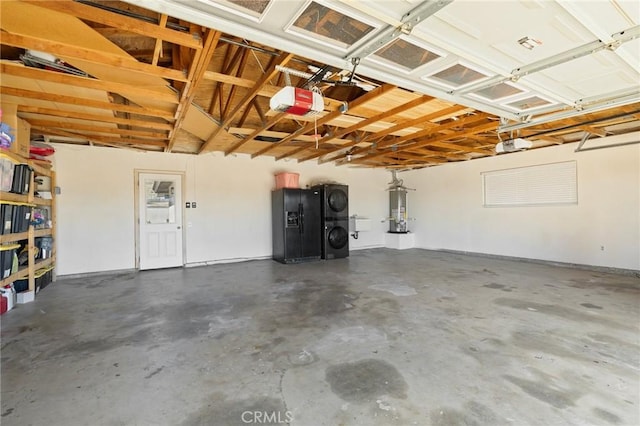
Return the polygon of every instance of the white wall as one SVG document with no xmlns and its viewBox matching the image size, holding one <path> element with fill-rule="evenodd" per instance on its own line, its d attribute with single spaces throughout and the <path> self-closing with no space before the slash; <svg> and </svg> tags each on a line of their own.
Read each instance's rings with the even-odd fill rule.
<svg viewBox="0 0 640 426">
<path fill-rule="evenodd" d="M 301 187 L 324 178 L 349 185 L 350 199 L 350 214 L 372 217 L 373 231 L 360 233 L 359 239 L 350 239 L 350 249 L 384 246 L 386 227 L 379 219 L 386 217 L 388 171 L 337 167 L 331 164 L 319 166 L 313 163 L 275 162 L 270 156 L 251 160 L 247 155 L 225 157 L 218 153 L 197 156 L 176 154 L 138 152 L 129 150 L 56 144 L 54 164 L 61 193 L 57 198 L 58 216 L 57 251 L 57 274 L 62 275 L 135 268 L 134 183 L 134 170 L 173 171 L 183 172 L 185 176 L 183 201 L 197 201 L 197 209 L 183 209 L 186 228 L 186 264 L 271 256 L 271 207 L 270 194 L 275 185 L 274 173 L 282 171 L 299 172 Z"/>
<path fill-rule="evenodd" d="M 406 186 L 418 189 L 415 193 L 410 193 L 410 215 L 417 219 L 411 226 L 416 234 L 416 247 L 432 249 L 445 249 L 627 269 L 640 270 L 640 144 L 575 153 L 576 143 L 439 166 L 400 174 Z M 569 160 L 577 161 L 578 185 L 578 205 L 570 205 L 488 208 L 483 207 L 481 172 L 557 162 Z"/>
</svg>

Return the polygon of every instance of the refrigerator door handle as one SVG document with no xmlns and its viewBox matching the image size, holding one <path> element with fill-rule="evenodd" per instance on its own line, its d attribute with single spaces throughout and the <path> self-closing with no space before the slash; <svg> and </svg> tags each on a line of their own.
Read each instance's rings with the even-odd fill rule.
<svg viewBox="0 0 640 426">
<path fill-rule="evenodd" d="M 304 208 L 302 203 L 299 203 L 299 214 L 300 222 L 299 231 L 301 234 L 304 233 Z"/>
</svg>

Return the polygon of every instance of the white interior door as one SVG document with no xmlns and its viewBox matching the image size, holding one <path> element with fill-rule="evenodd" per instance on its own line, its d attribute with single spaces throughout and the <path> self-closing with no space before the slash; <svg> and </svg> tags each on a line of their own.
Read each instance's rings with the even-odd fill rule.
<svg viewBox="0 0 640 426">
<path fill-rule="evenodd" d="M 175 174 L 139 173 L 138 177 L 139 211 L 139 251 L 140 257 L 139 266 L 140 270 L 166 268 L 183 266 L 182 231 L 182 175 Z"/>
</svg>

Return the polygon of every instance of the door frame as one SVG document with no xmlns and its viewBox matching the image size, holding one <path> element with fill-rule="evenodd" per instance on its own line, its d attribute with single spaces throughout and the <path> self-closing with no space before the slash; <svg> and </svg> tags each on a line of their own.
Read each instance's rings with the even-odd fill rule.
<svg viewBox="0 0 640 426">
<path fill-rule="evenodd" d="M 133 182 L 134 186 L 134 212 L 135 256 L 135 269 L 140 271 L 140 219 L 139 184 L 140 174 L 155 174 L 176 175 L 181 176 L 181 188 L 182 200 L 180 208 L 182 213 L 181 216 L 182 221 L 180 224 L 182 244 L 182 267 L 184 267 L 186 263 L 186 242 L 185 225 L 184 227 L 186 213 L 185 202 L 185 191 L 186 187 L 185 183 L 186 175 L 184 171 L 173 171 L 150 169 L 134 169 L 134 178 Z"/>
</svg>

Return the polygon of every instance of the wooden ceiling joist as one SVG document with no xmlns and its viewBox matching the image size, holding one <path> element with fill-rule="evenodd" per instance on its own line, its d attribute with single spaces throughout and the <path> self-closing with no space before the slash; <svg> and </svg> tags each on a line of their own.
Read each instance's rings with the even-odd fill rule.
<svg viewBox="0 0 640 426">
<path fill-rule="evenodd" d="M 93 133 L 101 133 L 114 134 L 124 136 L 136 136 L 144 138 L 149 138 L 163 140 L 168 138 L 168 134 L 149 131 L 122 129 L 115 127 L 109 127 L 67 122 L 36 119 L 30 119 L 29 124 L 43 128 L 73 129 Z"/>
<path fill-rule="evenodd" d="M 411 90 L 388 85 L 365 74 L 352 76 L 350 66 L 341 69 L 321 63 L 318 55 L 295 56 L 263 41 L 246 42 L 240 34 L 226 34 L 186 20 L 189 15 L 169 16 L 166 8 L 152 10 L 130 1 L 86 0 L 0 0 L 2 57 L 0 63 L 0 94 L 5 102 L 17 105 L 19 116 L 31 123 L 32 135 L 60 143 L 91 144 L 139 150 L 182 152 L 193 154 L 214 150 L 228 154 L 239 152 L 256 157 L 265 154 L 279 159 L 317 160 L 319 164 L 330 162 L 351 167 L 375 167 L 403 170 L 417 169 L 454 161 L 463 161 L 495 154 L 499 123 L 518 127 L 517 136 L 532 140 L 535 147 L 579 141 L 585 132 L 602 137 L 640 130 L 640 103 L 636 102 L 599 111 L 586 104 L 580 116 L 574 115 L 571 105 L 559 103 L 556 110 L 532 115 L 530 124 L 517 120 L 507 123 L 501 117 Z M 269 111 L 269 100 L 285 85 L 286 75 L 276 70 L 276 65 L 288 66 L 306 74 L 290 73 L 292 85 L 316 84 L 323 91 L 324 107 L 317 119 Z M 33 63 L 21 55 L 23 49 L 48 53 L 91 77 L 21 65 Z M 492 111 L 502 111 L 500 102 L 474 101 L 476 105 L 492 106 Z M 323 81 L 306 78 L 311 66 L 316 66 Z M 348 79 L 358 85 L 333 84 Z M 375 89 L 364 92 L 365 82 Z M 470 100 L 453 94 L 451 99 Z M 502 140 L 513 135 L 501 132 Z"/>
<path fill-rule="evenodd" d="M 270 121 L 262 127 L 257 129 L 252 133 L 244 139 L 238 142 L 224 152 L 226 156 L 234 152 L 242 146 L 249 142 L 254 140 L 261 133 L 268 130 L 288 115 L 284 112 L 276 115 L 277 116 L 272 117 Z"/>
<path fill-rule="evenodd" d="M 390 135 L 398 131 L 415 125 L 416 124 L 424 124 L 439 120 L 451 114 L 455 114 L 468 108 L 460 105 L 453 105 L 453 106 L 440 110 L 439 110 L 417 118 L 403 121 L 387 129 L 370 135 L 364 138 L 363 141 L 370 141 L 377 140 L 388 135 Z M 414 135 L 422 134 L 424 131 L 420 131 L 413 134 Z M 436 123 L 430 123 L 436 125 Z M 418 135 L 413 137 L 419 137 Z M 431 129 L 426 132 L 428 133 Z M 412 139 L 409 138 L 405 140 Z"/>
<path fill-rule="evenodd" d="M 157 117 L 166 120 L 173 120 L 173 115 L 169 112 L 152 108 L 98 101 L 90 99 L 76 97 L 50 93 L 40 92 L 3 86 L 0 86 L 0 94 L 8 96 L 12 96 L 53 102 L 72 105 L 80 106 L 102 110 L 117 111 L 144 116 Z"/>
<path fill-rule="evenodd" d="M 4 32 L 0 40 L 2 44 L 27 49 L 46 52 L 61 57 L 85 60 L 90 62 L 118 67 L 130 71 L 177 81 L 187 81 L 187 78 L 182 71 L 161 67 L 139 62 L 133 59 L 127 60 L 120 55 L 114 55 L 104 52 L 93 50 L 88 50 L 77 46 L 44 40 L 32 37 Z"/>
<path fill-rule="evenodd" d="M 226 100 L 224 109 L 221 114 L 221 117 L 225 117 L 228 113 L 230 108 L 233 103 L 238 87 L 239 86 L 232 86 L 230 90 Z M 235 75 L 240 78 L 245 68 L 249 52 L 246 48 L 242 53 L 240 63 L 239 62 Z"/>
<path fill-rule="evenodd" d="M 40 132 L 49 135 L 59 136 L 67 138 L 78 139 L 111 146 L 118 147 L 124 145 L 146 146 L 165 147 L 167 142 L 162 141 L 147 139 L 116 138 L 112 138 L 78 132 L 72 132 L 59 129 L 52 129 L 35 125 L 31 127 L 32 133 L 36 134 Z"/>
<path fill-rule="evenodd" d="M 178 100 L 175 94 L 119 83 L 106 81 L 45 70 L 27 67 L 19 64 L 3 61 L 0 65 L 0 72 L 4 74 L 36 80 L 46 81 L 56 83 L 117 93 L 124 97 L 131 96 L 150 97 L 165 102 L 177 104 Z"/>
<path fill-rule="evenodd" d="M 151 64 L 154 66 L 157 66 L 159 59 L 163 54 L 163 38 L 157 38 L 155 42 L 154 50 Z M 168 14 L 160 14 L 158 27 L 165 28 L 168 20 Z"/>
<path fill-rule="evenodd" d="M 464 131 L 453 134 L 446 135 L 440 135 L 430 139 L 418 142 L 411 143 L 397 148 L 396 150 L 390 149 L 381 150 L 377 152 L 369 154 L 354 160 L 355 162 L 371 160 L 380 157 L 391 155 L 398 151 L 408 151 L 429 146 L 435 146 L 434 143 L 446 141 L 455 137 L 462 137 L 483 132 L 491 131 L 497 129 L 499 122 L 490 122 L 483 125 L 476 126 Z M 460 151 L 464 151 L 459 145 L 456 145 L 456 149 Z M 486 155 L 491 155 L 491 153 L 486 150 L 482 152 Z"/>
<path fill-rule="evenodd" d="M 461 106 L 455 106 L 440 111 L 429 114 L 427 116 L 423 117 L 425 122 L 429 122 L 433 125 L 430 129 L 418 131 L 411 134 L 396 138 L 390 138 L 389 140 L 378 142 L 375 149 L 382 149 L 391 146 L 400 146 L 405 143 L 417 140 L 426 136 L 437 134 L 452 127 L 462 126 L 470 122 L 484 121 L 488 115 L 483 113 L 466 117 L 462 119 L 452 121 L 443 124 L 431 123 L 432 120 L 437 120 L 450 115 L 450 111 L 459 111 Z M 360 154 L 366 151 L 366 147 L 353 151 L 354 155 Z M 331 162 L 331 159 L 326 160 Z M 371 138 L 365 138 L 366 140 Z"/>
<path fill-rule="evenodd" d="M 222 66 L 222 75 L 230 75 L 233 69 L 242 55 L 241 47 L 229 44 L 226 50 Z M 220 104 L 219 110 L 220 112 L 220 121 L 222 121 L 225 114 L 223 113 L 224 107 L 222 101 L 222 87 L 224 83 L 223 81 L 217 81 L 214 90 L 211 102 L 209 108 L 209 114 L 214 115 L 216 104 L 219 100 Z M 240 75 L 236 72 L 235 78 L 240 78 Z M 236 85 L 231 86 L 236 88 Z"/>
<path fill-rule="evenodd" d="M 86 5 L 75 1 L 69 0 L 41 1 L 39 0 L 22 0 L 37 6 L 68 14 L 79 18 L 104 25 L 109 27 L 113 27 L 143 36 L 155 38 L 190 48 L 195 49 L 201 49 L 203 45 L 202 39 L 195 35 L 182 32 L 150 23 L 134 18 L 107 11 L 99 8 Z"/>
<path fill-rule="evenodd" d="M 466 145 L 450 143 L 446 142 L 441 142 L 435 141 L 437 142 L 430 142 L 429 146 L 445 148 L 455 152 L 455 151 L 472 153 L 476 153 L 486 155 L 491 155 L 493 152 L 486 149 L 479 148 L 467 146 Z"/>
<path fill-rule="evenodd" d="M 292 58 L 294 54 L 288 53 L 282 53 L 277 57 L 273 57 L 269 65 L 261 77 L 243 98 L 222 122 L 220 126 L 214 131 L 203 145 L 199 151 L 199 153 L 206 152 L 207 149 L 220 132 L 229 126 L 238 113 L 250 103 L 265 84 L 278 73 L 276 66 L 285 66 Z"/>
<path fill-rule="evenodd" d="M 322 138 L 319 142 L 319 144 L 324 144 L 360 129 L 370 124 L 377 122 L 386 120 L 389 118 L 433 100 L 431 96 L 424 95 L 414 100 L 406 103 L 363 120 L 349 127 L 336 131 L 336 132 Z M 351 143 L 334 148 L 333 151 L 335 151 L 356 145 L 360 142 L 358 137 Z M 316 158 L 324 154 L 316 153 L 298 160 L 298 163 Z M 293 155 L 308 149 L 307 147 L 303 147 L 294 152 L 290 153 Z"/>
<path fill-rule="evenodd" d="M 169 131 L 173 129 L 173 125 L 165 123 L 150 121 L 125 118 L 113 116 L 90 114 L 74 111 L 58 109 L 45 108 L 23 105 L 18 105 L 18 112 L 23 113 L 43 115 L 53 117 L 59 117 L 96 122 L 112 123 L 125 125 L 135 127 Z"/>
<path fill-rule="evenodd" d="M 171 151 L 175 144 L 177 131 L 184 120 L 186 113 L 192 102 L 197 88 L 210 62 L 221 36 L 220 31 L 208 30 L 205 39 L 204 49 L 196 51 L 196 52 L 188 74 L 188 80 L 185 86 L 182 90 L 179 103 L 176 111 L 174 128 L 169 135 L 170 141 L 167 147 L 167 151 Z"/>
</svg>

